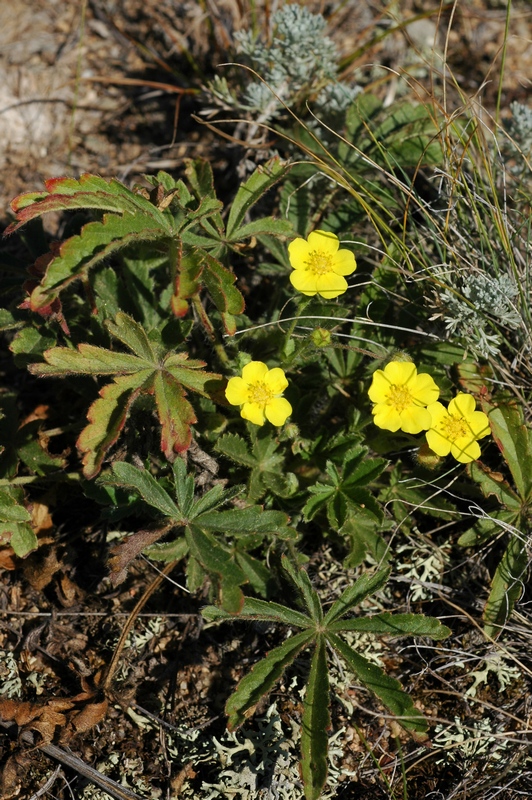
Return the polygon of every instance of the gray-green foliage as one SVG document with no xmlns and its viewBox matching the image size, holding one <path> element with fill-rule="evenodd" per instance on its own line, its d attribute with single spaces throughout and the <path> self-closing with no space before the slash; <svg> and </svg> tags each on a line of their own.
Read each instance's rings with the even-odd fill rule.
<svg viewBox="0 0 532 800">
<path fill-rule="evenodd" d="M 272 16 L 274 34 L 268 42 L 248 29 L 235 34 L 238 54 L 244 57 L 245 63 L 260 76 L 261 80 L 250 79 L 239 97 L 229 89 L 227 82 L 219 78 L 208 86 L 212 94 L 230 105 L 260 113 L 267 119 L 273 118 L 284 104 L 291 105 L 299 99 L 305 99 L 313 95 L 317 111 L 326 110 L 330 113 L 341 113 L 348 107 L 360 90 L 336 79 L 337 71 L 338 52 L 335 44 L 325 33 L 327 22 L 321 14 L 313 14 L 306 8 L 297 4 L 285 6 Z"/>
<path fill-rule="evenodd" d="M 446 308 L 445 316 L 446 328 L 451 335 L 462 337 L 475 354 L 485 358 L 498 353 L 501 343 L 501 337 L 489 324 L 489 320 L 500 326 L 515 330 L 520 326 L 522 321 L 515 304 L 519 292 L 515 283 L 508 274 L 493 276 L 480 272 L 478 273 L 464 273 L 459 291 L 444 290 L 439 297 Z"/>
</svg>

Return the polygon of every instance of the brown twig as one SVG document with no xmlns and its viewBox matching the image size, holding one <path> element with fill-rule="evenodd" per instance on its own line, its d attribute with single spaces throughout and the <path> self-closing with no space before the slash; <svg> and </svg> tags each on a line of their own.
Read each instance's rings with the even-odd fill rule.
<svg viewBox="0 0 532 800">
<path fill-rule="evenodd" d="M 177 560 L 166 565 L 166 566 L 148 587 L 131 612 L 122 632 L 114 652 L 103 683 L 103 688 L 106 693 L 109 689 L 118 665 L 119 660 L 127 638 L 139 613 L 149 598 L 156 590 L 178 562 Z"/>
</svg>

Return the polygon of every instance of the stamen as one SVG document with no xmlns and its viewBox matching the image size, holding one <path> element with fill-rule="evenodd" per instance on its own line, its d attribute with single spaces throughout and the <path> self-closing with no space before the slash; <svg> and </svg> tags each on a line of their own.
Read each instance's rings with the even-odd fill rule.
<svg viewBox="0 0 532 800">
<path fill-rule="evenodd" d="M 264 381 L 258 381 L 257 382 L 250 384 L 248 388 L 248 402 L 257 404 L 264 407 L 267 404 L 274 398 L 274 394 Z"/>
<path fill-rule="evenodd" d="M 320 250 L 314 250 L 309 253 L 309 257 L 306 263 L 309 272 L 317 276 L 326 274 L 332 270 L 332 255 Z"/>
<path fill-rule="evenodd" d="M 408 407 L 416 403 L 408 387 L 404 385 L 397 386 L 392 384 L 390 387 L 388 398 L 390 404 L 399 414 Z"/>
</svg>

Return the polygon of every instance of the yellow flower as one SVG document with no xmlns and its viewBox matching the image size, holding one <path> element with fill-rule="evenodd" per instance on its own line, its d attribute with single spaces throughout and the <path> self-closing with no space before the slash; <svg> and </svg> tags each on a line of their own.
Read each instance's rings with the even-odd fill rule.
<svg viewBox="0 0 532 800">
<path fill-rule="evenodd" d="M 456 460 L 462 463 L 469 463 L 479 458 L 481 453 L 480 447 L 477 441 L 489 434 L 490 430 L 488 417 L 484 412 L 475 410 L 476 404 L 473 396 L 460 392 L 449 404 L 447 410 L 439 401 L 428 406 L 427 410 L 431 417 L 432 422 L 426 436 L 429 447 L 439 456 L 447 456 L 450 452 Z"/>
<path fill-rule="evenodd" d="M 288 384 L 284 371 L 280 368 L 268 369 L 267 365 L 259 361 L 251 361 L 242 369 L 242 377 L 234 377 L 229 380 L 225 392 L 226 398 L 231 405 L 241 405 L 241 416 L 257 425 L 262 426 L 266 419 L 274 425 L 279 426 L 283 425 L 292 412 L 292 408 L 289 402 L 281 396 Z"/>
<path fill-rule="evenodd" d="M 339 239 L 335 234 L 319 230 L 309 233 L 308 240 L 298 238 L 291 242 L 288 247 L 289 259 L 294 271 L 290 274 L 290 280 L 295 289 L 308 296 L 318 295 L 330 299 L 335 298 L 346 291 L 348 284 L 343 276 L 349 275 L 356 270 L 356 261 L 353 253 L 345 249 L 339 249 Z"/>
<path fill-rule="evenodd" d="M 383 370 L 379 369 L 374 373 L 372 383 L 368 393 L 371 401 L 375 404 L 373 408 L 374 422 L 378 427 L 395 432 L 400 429 L 407 433 L 416 434 L 429 428 L 431 424 L 431 417 L 425 406 L 435 403 L 439 395 L 439 389 L 431 376 L 426 373 L 418 373 L 415 365 L 410 362 L 391 361 Z"/>
</svg>

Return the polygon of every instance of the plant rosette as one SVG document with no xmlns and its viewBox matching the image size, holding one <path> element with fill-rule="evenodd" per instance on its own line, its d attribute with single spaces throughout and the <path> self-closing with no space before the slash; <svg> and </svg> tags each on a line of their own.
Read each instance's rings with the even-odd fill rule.
<svg viewBox="0 0 532 800">
<path fill-rule="evenodd" d="M 288 246 L 289 258 L 293 271 L 290 275 L 290 281 L 296 290 L 307 296 L 313 296 L 317 294 L 326 299 L 333 299 L 344 293 L 349 288 L 344 276 L 351 275 L 356 269 L 356 262 L 354 254 L 346 249 L 340 249 L 340 243 L 338 238 L 334 233 L 317 230 L 310 233 L 307 240 L 300 238 L 293 240 Z"/>
<path fill-rule="evenodd" d="M 427 442 L 432 451 L 441 457 L 451 454 L 459 463 L 469 463 L 480 458 L 481 450 L 477 440 L 485 437 L 491 432 L 488 417 L 484 412 L 476 410 L 476 404 L 474 396 L 460 392 L 449 404 L 447 409 L 439 402 L 435 402 L 428 406 L 427 410 L 431 417 L 431 424 L 426 434 Z"/>
<path fill-rule="evenodd" d="M 439 396 L 439 388 L 428 373 L 418 373 L 415 365 L 411 362 L 391 361 L 382 369 L 378 369 L 374 374 L 368 393 L 370 399 L 374 404 L 372 411 L 375 425 L 383 429 L 394 432 L 401 430 L 410 434 L 417 434 L 431 427 L 432 419 L 426 407 L 436 402 Z"/>
<path fill-rule="evenodd" d="M 293 411 L 290 404 L 282 395 L 288 384 L 284 371 L 280 368 L 269 369 L 262 361 L 251 361 L 243 368 L 241 377 L 233 377 L 229 379 L 225 392 L 226 398 L 231 405 L 241 405 L 240 413 L 243 418 L 261 427 L 267 420 L 275 426 L 282 426 Z"/>
</svg>

